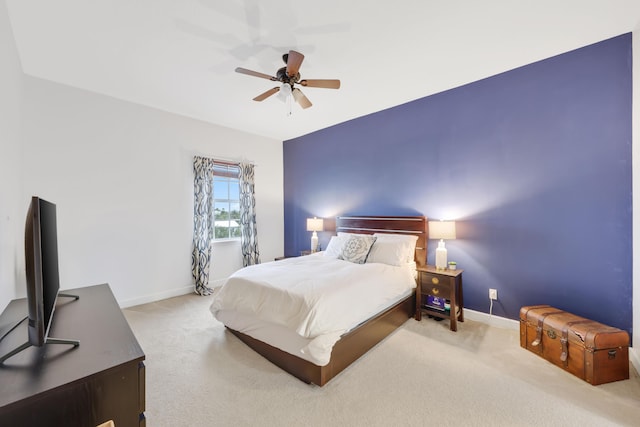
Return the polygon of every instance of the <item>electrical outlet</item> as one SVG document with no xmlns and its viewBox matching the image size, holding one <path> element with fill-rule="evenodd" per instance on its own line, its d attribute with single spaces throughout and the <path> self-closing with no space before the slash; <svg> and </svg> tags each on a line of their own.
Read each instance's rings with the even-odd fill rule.
<svg viewBox="0 0 640 427">
<path fill-rule="evenodd" d="M 496 300 L 498 299 L 497 294 L 497 290 L 495 289 L 490 288 L 489 291 L 489 298 L 492 300 Z"/>
</svg>

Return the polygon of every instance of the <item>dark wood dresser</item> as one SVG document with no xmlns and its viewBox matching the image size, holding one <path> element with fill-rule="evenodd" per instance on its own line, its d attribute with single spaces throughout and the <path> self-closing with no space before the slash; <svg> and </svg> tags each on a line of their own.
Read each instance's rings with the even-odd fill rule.
<svg viewBox="0 0 640 427">
<path fill-rule="evenodd" d="M 105 284 L 62 291 L 79 296 L 79 300 L 58 297 L 49 336 L 62 339 L 79 340 L 80 346 L 49 344 L 42 347 L 31 347 L 9 358 L 0 367 L 0 426 L 95 426 L 112 420 L 116 427 L 145 426 L 145 355 L 131 330 L 108 285 Z M 12 300 L 0 317 L 0 338 L 14 324 L 27 314 L 26 299 Z M 0 354 L 4 354 L 27 341 L 26 320 L 0 341 Z"/>
</svg>

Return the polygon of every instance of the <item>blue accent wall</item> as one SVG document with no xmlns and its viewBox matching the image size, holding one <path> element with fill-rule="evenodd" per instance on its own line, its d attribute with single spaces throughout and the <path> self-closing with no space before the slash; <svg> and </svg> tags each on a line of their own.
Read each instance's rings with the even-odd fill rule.
<svg viewBox="0 0 640 427">
<path fill-rule="evenodd" d="M 328 218 L 343 214 L 396 215 L 422 214 L 431 219 L 457 219 L 458 238 L 447 242 L 449 260 L 455 260 L 463 270 L 465 308 L 489 313 L 488 288 L 497 288 L 499 300 L 493 306 L 493 314 L 517 320 L 521 305 L 549 304 L 632 332 L 632 258 L 631 117 L 632 97 L 631 34 L 626 34 L 457 88 L 420 99 L 284 142 L 285 254 L 294 255 L 310 246 L 310 234 L 305 227 L 305 218 L 315 216 Z M 429 240 L 428 262 L 433 265 L 437 241 Z M 333 232 L 320 232 L 320 244 L 325 246 Z"/>
</svg>

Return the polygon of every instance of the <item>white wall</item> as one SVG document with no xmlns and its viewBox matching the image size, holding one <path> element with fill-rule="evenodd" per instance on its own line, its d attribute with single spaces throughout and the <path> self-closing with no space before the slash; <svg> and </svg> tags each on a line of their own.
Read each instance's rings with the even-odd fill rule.
<svg viewBox="0 0 640 427">
<path fill-rule="evenodd" d="M 194 154 L 235 159 L 245 158 L 256 163 L 256 197 L 259 244 L 263 259 L 270 259 L 283 253 L 283 217 L 282 142 L 247 134 L 77 89 L 26 76 L 24 80 L 22 144 L 24 151 L 24 189 L 21 195 L 25 205 L 31 195 L 37 195 L 57 204 L 61 289 L 109 282 L 120 305 L 126 306 L 155 300 L 192 291 L 191 254 L 193 207 L 193 182 L 192 161 Z M 222 278 L 241 266 L 239 244 L 215 247 L 211 279 Z"/>
<path fill-rule="evenodd" d="M 3 0 L 0 4 L 0 65 L 0 124 L 0 312 L 14 298 L 18 289 L 18 282 L 23 275 L 23 242 L 24 214 L 19 204 L 22 195 L 21 176 L 21 156 L 20 133 L 21 111 L 22 73 L 5 4 Z"/>
<path fill-rule="evenodd" d="M 640 258 L 639 260 L 640 250 L 640 21 L 633 33 L 632 43 L 633 47 L 633 101 L 632 124 L 632 138 L 633 204 L 633 250 L 634 254 L 633 259 L 633 300 L 632 304 L 633 317 L 633 341 L 634 347 L 631 351 L 630 357 L 636 369 L 640 370 Z"/>
</svg>

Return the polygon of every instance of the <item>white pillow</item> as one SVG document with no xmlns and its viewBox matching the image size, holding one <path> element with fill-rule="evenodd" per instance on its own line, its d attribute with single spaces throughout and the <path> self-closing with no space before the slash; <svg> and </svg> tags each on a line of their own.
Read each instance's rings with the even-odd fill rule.
<svg viewBox="0 0 640 427">
<path fill-rule="evenodd" d="M 410 243 L 415 244 L 418 239 L 418 236 L 410 234 L 404 234 L 384 233 L 374 233 L 373 235 L 380 239 L 389 240 L 397 240 L 404 241 Z"/>
<path fill-rule="evenodd" d="M 407 243 L 399 240 L 376 240 L 371 249 L 368 257 L 366 261 L 368 263 L 381 263 L 396 266 L 402 266 L 407 264 Z"/>
<path fill-rule="evenodd" d="M 372 246 L 376 240 L 375 236 L 362 234 L 360 235 L 354 235 L 348 236 L 346 241 L 338 258 L 341 259 L 358 264 L 364 264 L 370 251 Z"/>
<path fill-rule="evenodd" d="M 391 264 L 394 265 L 401 265 L 405 263 L 415 261 L 415 250 L 418 237 L 414 235 L 400 234 L 396 234 L 376 233 L 373 235 L 377 238 L 376 242 L 380 241 L 387 242 L 395 242 L 402 245 L 403 254 L 400 256 L 402 257 L 399 262 L 401 264 Z"/>
<path fill-rule="evenodd" d="M 336 259 L 339 258 L 345 243 L 349 236 L 332 236 L 329 243 L 326 248 L 324 252 L 324 256 Z"/>
</svg>

